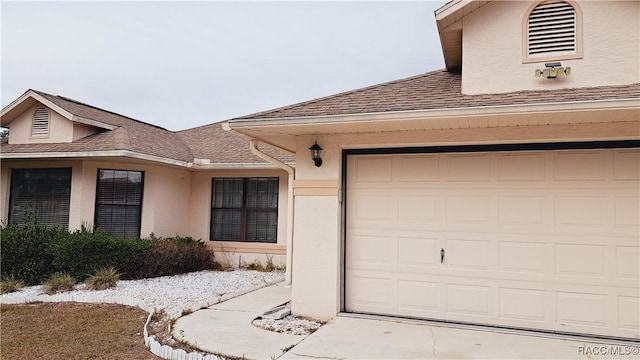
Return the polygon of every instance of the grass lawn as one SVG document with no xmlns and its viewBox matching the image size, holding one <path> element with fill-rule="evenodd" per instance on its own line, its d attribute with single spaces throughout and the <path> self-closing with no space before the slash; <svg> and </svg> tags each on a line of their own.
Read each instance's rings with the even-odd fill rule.
<svg viewBox="0 0 640 360">
<path fill-rule="evenodd" d="M 142 332 L 148 314 L 142 310 L 137 308 L 110 304 L 50 303 L 39 303 L 35 304 L 1 305 L 0 359 L 106 359 L 161 359 L 154 355 L 145 347 Z"/>
</svg>

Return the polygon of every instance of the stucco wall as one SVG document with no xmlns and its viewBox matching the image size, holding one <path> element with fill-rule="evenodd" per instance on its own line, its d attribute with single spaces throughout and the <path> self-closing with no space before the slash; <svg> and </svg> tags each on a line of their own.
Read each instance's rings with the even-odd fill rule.
<svg viewBox="0 0 640 360">
<path fill-rule="evenodd" d="M 342 150 L 347 149 L 393 147 L 515 143 L 610 140 L 640 136 L 640 122 L 626 122 L 505 127 L 417 131 L 409 131 L 307 136 L 299 136 L 297 140 L 296 179 L 294 183 L 295 209 L 293 260 L 292 310 L 294 314 L 325 320 L 334 316 L 340 309 L 342 254 L 341 217 L 341 186 Z M 321 155 L 324 164 L 319 168 L 314 166 L 307 149 L 316 140 L 324 150 Z"/>
<path fill-rule="evenodd" d="M 144 186 L 141 229 L 141 237 L 146 237 L 152 232 L 157 236 L 163 236 L 188 235 L 189 213 L 189 207 L 188 203 L 191 180 L 191 172 L 184 170 L 143 164 L 71 160 L 67 161 L 61 160 L 13 161 L 3 160 L 2 165 L 2 218 L 6 219 L 8 215 L 8 201 L 10 181 L 10 168 L 19 168 L 72 167 L 72 178 L 70 202 L 69 230 L 79 229 L 82 224 L 94 224 L 97 173 L 98 169 L 110 169 L 144 171 Z"/>
<path fill-rule="evenodd" d="M 10 129 L 9 143 L 13 144 L 36 143 L 56 143 L 71 142 L 74 137 L 74 123 L 54 111 L 40 104 L 33 106 L 16 118 L 8 125 Z M 32 137 L 31 132 L 32 120 L 35 110 L 40 107 L 44 107 L 48 109 L 50 117 L 49 132 L 49 136 L 42 136 Z M 87 133 L 85 132 L 79 132 L 79 137 L 81 133 Z"/>
<path fill-rule="evenodd" d="M 571 76 L 552 79 L 535 78 L 534 74 L 535 70 L 544 68 L 544 63 L 552 60 L 530 63 L 523 63 L 522 47 L 522 22 L 531 3 L 527 1 L 497 1 L 489 4 L 463 19 L 463 45 L 462 90 L 463 94 L 497 93 L 524 90 L 534 90 L 627 84 L 640 82 L 640 1 L 579 1 L 578 6 L 582 9 L 583 21 L 583 58 L 571 60 L 556 59 L 564 66 L 571 66 Z"/>
<path fill-rule="evenodd" d="M 202 239 L 216 254 L 216 259 L 226 265 L 237 267 L 241 263 L 250 263 L 257 259 L 264 264 L 268 256 L 273 258 L 274 263 L 283 265 L 285 260 L 287 219 L 288 203 L 287 199 L 288 189 L 288 174 L 282 170 L 213 170 L 209 171 L 196 171 L 192 173 L 189 212 L 189 234 L 197 239 Z M 277 244 L 210 241 L 211 194 L 212 179 L 223 177 L 279 177 L 278 220 Z"/>
</svg>

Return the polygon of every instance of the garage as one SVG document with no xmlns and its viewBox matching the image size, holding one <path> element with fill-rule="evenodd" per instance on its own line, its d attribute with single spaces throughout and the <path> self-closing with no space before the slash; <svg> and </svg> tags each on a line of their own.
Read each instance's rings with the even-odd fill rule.
<svg viewBox="0 0 640 360">
<path fill-rule="evenodd" d="M 486 150 L 470 147 L 435 151 L 431 149 L 385 149 L 345 151 L 345 187 L 344 308 L 346 312 L 383 315 L 621 338 L 640 338 L 639 174 L 640 152 L 639 148 L 583 149 L 541 149 L 523 147 L 519 149 L 496 147 Z"/>
</svg>

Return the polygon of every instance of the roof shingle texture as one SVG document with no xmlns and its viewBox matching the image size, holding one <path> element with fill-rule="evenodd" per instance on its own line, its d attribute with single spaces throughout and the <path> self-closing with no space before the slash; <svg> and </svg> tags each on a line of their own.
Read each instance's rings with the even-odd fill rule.
<svg viewBox="0 0 640 360">
<path fill-rule="evenodd" d="M 9 144 L 3 141 L 1 151 L 7 153 L 78 152 L 125 150 L 175 160 L 187 162 L 193 162 L 194 158 L 209 159 L 211 163 L 227 164 L 232 163 L 269 164 L 250 152 L 248 139 L 228 131 L 224 131 L 219 123 L 179 132 L 173 132 L 157 126 L 149 124 L 67 98 L 38 91 L 32 90 L 66 111 L 76 116 L 96 121 L 116 127 L 114 130 L 105 130 L 69 143 Z M 260 149 L 282 161 L 293 162 L 293 157 L 267 146 L 261 145 Z"/>
<path fill-rule="evenodd" d="M 181 131 L 177 133 L 184 141 L 190 145 L 194 158 L 209 159 L 213 163 L 230 163 L 261 164 L 266 162 L 260 158 L 252 154 L 249 149 L 249 139 L 243 136 L 227 131 L 223 130 L 220 123 L 216 123 L 187 130 Z M 291 163 L 295 161 L 294 156 L 277 150 L 265 144 L 260 144 L 258 147 L 261 151 L 285 163 Z"/>
<path fill-rule="evenodd" d="M 461 91 L 461 74 L 438 70 L 403 79 L 392 81 L 283 107 L 236 118 L 232 120 L 253 119 L 286 118 L 312 116 L 323 116 L 437 109 L 529 104 L 586 101 L 640 97 L 640 84 L 550 90 L 522 91 L 496 94 L 464 95 Z"/>
</svg>

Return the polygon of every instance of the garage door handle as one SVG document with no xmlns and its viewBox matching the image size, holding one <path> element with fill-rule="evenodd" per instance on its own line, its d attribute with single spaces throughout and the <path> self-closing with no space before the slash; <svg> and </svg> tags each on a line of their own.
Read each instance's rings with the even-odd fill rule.
<svg viewBox="0 0 640 360">
<path fill-rule="evenodd" d="M 445 255 L 445 250 L 442 248 L 440 252 L 441 259 L 441 263 L 443 263 Z"/>
</svg>

